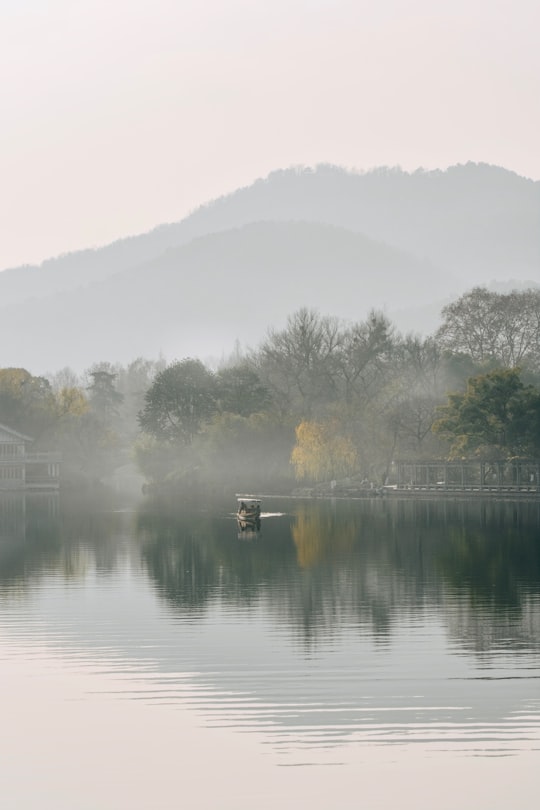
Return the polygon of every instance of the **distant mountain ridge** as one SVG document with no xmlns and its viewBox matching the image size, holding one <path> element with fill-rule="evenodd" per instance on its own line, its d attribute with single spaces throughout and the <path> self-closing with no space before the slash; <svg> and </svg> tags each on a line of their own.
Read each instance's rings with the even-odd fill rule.
<svg viewBox="0 0 540 810">
<path fill-rule="evenodd" d="M 197 237 L 259 221 L 311 221 L 343 227 L 429 260 L 465 279 L 471 271 L 483 282 L 502 277 L 535 278 L 540 272 L 540 182 L 529 180 L 499 167 L 470 163 L 445 170 L 406 172 L 396 169 L 378 169 L 363 173 L 350 172 L 335 166 L 320 166 L 314 169 L 289 169 L 275 171 L 267 177 L 200 207 L 180 222 L 161 225 L 147 233 L 125 238 L 103 247 L 70 253 L 35 265 L 7 269 L 0 273 L 0 307 L 28 297 L 45 295 L 91 282 L 152 259 L 171 247 L 177 247 Z"/>
<path fill-rule="evenodd" d="M 429 332 L 443 301 L 476 284 L 540 278 L 540 184 L 499 168 L 474 163 L 439 172 L 380 170 L 359 174 L 330 166 L 282 170 L 200 208 L 180 222 L 161 226 L 148 233 L 120 240 L 102 248 L 73 253 L 32 266 L 9 269 L 0 274 L 0 337 L 9 350 L 0 363 L 48 370 L 69 364 L 79 368 L 99 359 L 128 361 L 141 354 L 154 357 L 160 350 L 176 357 L 228 353 L 237 338 L 243 343 L 257 343 L 270 325 L 280 325 L 298 306 L 313 306 L 326 313 L 349 319 L 361 319 L 371 307 L 383 308 L 389 313 L 416 311 L 415 317 L 404 317 L 399 326 Z"/>
<path fill-rule="evenodd" d="M 100 358 L 127 360 L 139 355 L 156 356 L 163 350 L 169 357 L 191 355 L 218 356 L 231 350 L 237 339 L 255 346 L 270 325 L 282 325 L 286 316 L 304 305 L 351 320 L 362 319 L 372 307 L 386 308 L 397 299 L 402 305 L 431 302 L 434 289 L 437 295 L 449 288 L 450 279 L 437 277 L 437 270 L 428 263 L 350 231 L 316 223 L 260 222 L 199 238 L 177 248 L 172 248 L 153 260 L 80 287 L 40 299 L 27 300 L 3 309 L 0 321 L 0 341 L 16 334 L 18 365 L 28 366 L 41 353 L 46 368 L 62 365 L 85 366 Z M 32 322 L 33 329 L 20 328 Z"/>
</svg>

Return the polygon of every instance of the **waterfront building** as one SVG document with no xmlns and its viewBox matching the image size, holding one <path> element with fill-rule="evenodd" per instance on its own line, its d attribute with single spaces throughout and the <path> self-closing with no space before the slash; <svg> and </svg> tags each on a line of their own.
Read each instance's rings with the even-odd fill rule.
<svg viewBox="0 0 540 810">
<path fill-rule="evenodd" d="M 0 423 L 0 490 L 32 490 L 54 490 L 59 488 L 60 476 L 61 454 L 56 452 L 32 452 L 30 448 L 33 442 L 32 438 Z"/>
</svg>

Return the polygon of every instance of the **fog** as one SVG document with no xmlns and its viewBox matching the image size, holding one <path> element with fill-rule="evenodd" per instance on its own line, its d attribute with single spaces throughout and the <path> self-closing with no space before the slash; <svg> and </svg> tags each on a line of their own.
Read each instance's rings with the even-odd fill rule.
<svg viewBox="0 0 540 810">
<path fill-rule="evenodd" d="M 540 289 L 495 293 L 479 286 L 443 307 L 441 327 L 427 338 L 401 333 L 384 313 L 375 310 L 353 323 L 303 307 L 287 317 L 285 327 L 270 329 L 264 339 L 248 352 L 237 349 L 214 365 L 189 357 L 173 361 L 140 357 L 126 364 L 97 361 L 80 374 L 68 366 L 45 376 L 32 375 L 26 368 L 0 368 L 0 449 L 6 458 L 14 441 L 23 455 L 30 443 L 33 451 L 62 454 L 62 481 L 69 489 L 128 480 L 138 491 L 182 493 L 188 499 L 202 492 L 220 494 L 255 490 L 279 492 L 310 491 L 316 485 L 340 489 L 342 480 L 346 491 L 367 495 L 396 482 L 396 461 L 454 458 L 535 459 L 540 453 Z M 7 465 L 1 475 L 9 487 L 20 473 Z M 537 472 L 526 472 L 535 485 Z"/>
<path fill-rule="evenodd" d="M 540 451 L 536 414 L 539 408 L 540 338 L 539 238 L 540 185 L 497 167 L 471 163 L 444 171 L 407 173 L 393 168 L 359 173 L 331 166 L 283 171 L 200 208 L 184 220 L 94 251 L 64 255 L 36 267 L 20 267 L 0 273 L 0 335 L 5 354 L 0 369 L 0 424 L 32 439 L 34 450 L 63 453 L 63 482 L 73 486 L 126 478 L 148 491 L 173 489 L 191 496 L 200 489 L 289 491 L 319 483 L 352 478 L 357 488 L 380 487 L 391 479 L 395 459 L 455 458 L 461 453 L 535 458 Z M 460 402 L 452 392 L 478 400 L 490 429 L 469 426 L 460 439 Z M 494 410 L 503 389 L 514 399 L 505 423 Z"/>
</svg>

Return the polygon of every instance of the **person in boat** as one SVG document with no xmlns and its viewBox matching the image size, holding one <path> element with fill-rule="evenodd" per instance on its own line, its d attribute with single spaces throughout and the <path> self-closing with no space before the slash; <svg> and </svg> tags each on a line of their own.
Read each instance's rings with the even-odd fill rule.
<svg viewBox="0 0 540 810">
<path fill-rule="evenodd" d="M 247 508 L 245 502 L 243 501 L 241 501 L 239 508 L 239 513 L 243 513 L 247 512 Z"/>
</svg>

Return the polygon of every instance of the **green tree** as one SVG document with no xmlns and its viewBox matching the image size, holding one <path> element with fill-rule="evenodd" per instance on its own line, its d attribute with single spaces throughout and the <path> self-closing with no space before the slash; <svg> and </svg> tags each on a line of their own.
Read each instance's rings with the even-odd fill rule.
<svg viewBox="0 0 540 810">
<path fill-rule="evenodd" d="M 157 374 L 145 397 L 145 405 L 138 417 L 139 425 L 143 431 L 159 440 L 191 446 L 194 438 L 217 409 L 217 393 L 214 375 L 198 360 L 188 358 L 176 362 Z"/>
<path fill-rule="evenodd" d="M 217 395 L 218 395 L 220 411 L 247 417 L 253 414 L 265 411 L 270 402 L 270 395 L 268 390 L 262 383 L 257 373 L 246 364 L 241 364 L 222 369 L 216 374 Z"/>
<path fill-rule="evenodd" d="M 145 405 L 144 396 L 152 384 L 157 374 L 166 368 L 166 363 L 162 358 L 155 360 L 149 360 L 139 357 L 126 366 L 117 368 L 116 388 L 123 396 L 120 412 L 121 419 L 118 428 L 124 440 L 130 443 L 135 440 L 139 431 L 138 415 Z"/>
<path fill-rule="evenodd" d="M 118 392 L 115 383 L 117 376 L 116 372 L 109 371 L 103 368 L 99 368 L 89 372 L 92 381 L 88 388 L 90 405 L 91 409 L 100 420 L 106 425 L 110 424 L 114 417 L 118 416 L 119 408 L 124 399 L 122 394 Z"/>
<path fill-rule="evenodd" d="M 229 412 L 223 412 L 215 415 L 205 427 L 204 433 L 198 437 L 195 443 L 202 470 L 206 479 L 219 483 L 225 482 L 239 491 L 261 486 L 270 487 L 277 485 L 287 486 L 292 481 L 292 473 L 289 462 L 293 433 L 292 429 L 269 412 L 260 412 L 244 416 Z"/>
<path fill-rule="evenodd" d="M 519 369 L 500 369 L 468 379 L 466 392 L 449 394 L 447 405 L 439 409 L 440 415 L 433 428 L 436 433 L 449 440 L 451 457 L 459 457 L 474 453 L 478 455 L 496 455 L 504 457 L 537 455 L 540 451 L 540 391 L 533 386 L 525 386 L 521 380 Z"/>
</svg>

